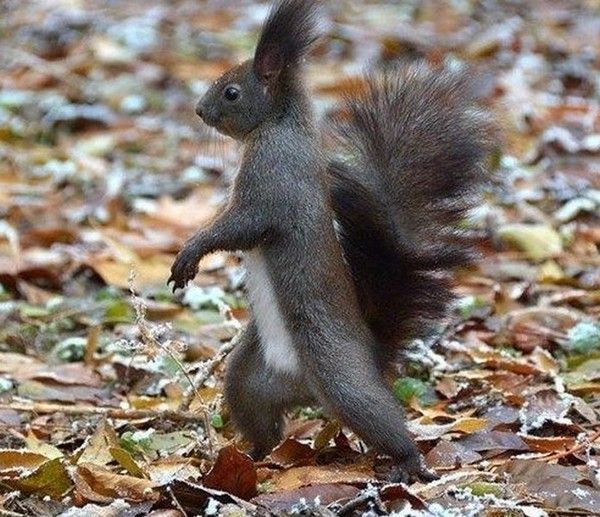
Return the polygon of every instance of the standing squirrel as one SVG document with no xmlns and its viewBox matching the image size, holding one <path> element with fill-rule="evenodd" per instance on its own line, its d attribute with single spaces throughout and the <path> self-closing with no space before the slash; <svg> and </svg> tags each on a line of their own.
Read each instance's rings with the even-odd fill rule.
<svg viewBox="0 0 600 517">
<path fill-rule="evenodd" d="M 488 119 L 475 107 L 464 79 L 450 72 L 433 72 L 423 64 L 391 69 L 367 80 L 368 88 L 360 98 L 346 101 L 347 119 L 339 126 L 340 144 L 350 161 L 329 160 L 302 76 L 302 60 L 318 39 L 319 0 L 280 0 L 272 9 L 264 26 L 253 58 L 233 68 L 217 80 L 198 103 L 196 111 L 205 123 L 245 144 L 242 163 L 227 204 L 217 217 L 188 240 L 173 264 L 169 283 L 181 289 L 197 274 L 200 258 L 216 250 L 243 251 L 252 316 L 228 363 L 224 393 L 234 422 L 253 446 L 252 456 L 260 459 L 282 439 L 284 412 L 296 405 L 317 403 L 339 418 L 371 446 L 393 458 L 395 479 L 432 479 L 436 476 L 425 468 L 421 454 L 406 429 L 403 411 L 382 376 L 398 348 L 416 335 L 424 321 L 442 317 L 452 296 L 448 283 L 440 273 L 468 261 L 469 249 L 459 241 L 454 227 L 478 200 L 475 195 L 484 180 L 483 165 L 487 152 Z"/>
</svg>

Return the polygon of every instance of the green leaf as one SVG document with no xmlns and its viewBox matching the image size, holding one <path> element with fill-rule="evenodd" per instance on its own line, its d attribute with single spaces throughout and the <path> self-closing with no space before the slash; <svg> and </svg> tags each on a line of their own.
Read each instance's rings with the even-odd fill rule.
<svg viewBox="0 0 600 517">
<path fill-rule="evenodd" d="M 150 439 L 149 449 L 161 453 L 171 454 L 180 451 L 178 450 L 184 448 L 197 441 L 194 436 L 190 431 L 178 431 L 170 433 L 154 433 Z"/>
<path fill-rule="evenodd" d="M 456 305 L 460 316 L 464 319 L 469 319 L 472 315 L 479 310 L 487 307 L 488 305 L 485 299 L 475 296 L 466 296 L 458 300 Z"/>
<path fill-rule="evenodd" d="M 115 447 L 110 447 L 109 452 L 113 459 L 119 463 L 129 474 L 135 477 L 143 478 L 147 477 L 142 470 L 135 461 L 132 456 L 128 451 L 123 448 Z"/>
<path fill-rule="evenodd" d="M 316 450 L 320 450 L 324 448 L 340 433 L 341 427 L 340 422 L 336 420 L 332 420 L 327 423 L 314 439 L 314 447 Z"/>
<path fill-rule="evenodd" d="M 72 486 L 71 480 L 67 472 L 60 459 L 57 458 L 44 463 L 32 473 L 24 477 L 13 479 L 4 479 L 3 482 L 13 488 L 29 494 L 34 494 L 38 496 L 48 496 L 54 499 L 58 499 L 64 495 Z"/>
<path fill-rule="evenodd" d="M 298 415 L 310 420 L 318 419 L 323 418 L 324 414 L 322 408 L 303 407 L 298 410 Z"/>
<path fill-rule="evenodd" d="M 45 307 L 26 304 L 22 304 L 19 308 L 20 314 L 22 318 L 43 318 L 48 316 L 52 314 L 51 310 Z"/>
<path fill-rule="evenodd" d="M 121 299 L 112 299 L 106 306 L 104 316 L 106 322 L 115 323 L 123 323 L 132 322 L 134 319 L 134 312 L 128 301 Z"/>
<path fill-rule="evenodd" d="M 472 494 L 477 497 L 483 497 L 487 495 L 492 495 L 498 497 L 502 497 L 503 493 L 503 488 L 500 484 L 496 483 L 482 482 L 473 482 L 460 487 L 470 489 Z"/>
<path fill-rule="evenodd" d="M 424 382 L 419 379 L 408 377 L 397 379 L 393 386 L 393 391 L 396 398 L 405 404 L 409 403 L 413 397 L 421 399 L 428 392 L 429 386 Z"/>
<path fill-rule="evenodd" d="M 151 428 L 145 431 L 134 431 L 136 432 L 127 431 L 122 434 L 119 441 L 122 447 L 126 450 L 132 453 L 136 453 L 141 450 L 147 452 L 151 451 L 152 436 L 155 432 L 155 430 Z"/>
<path fill-rule="evenodd" d="M 59 359 L 64 362 L 73 362 L 83 360 L 85 349 L 87 345 L 87 338 L 75 336 L 66 339 L 56 344 L 53 350 L 53 354 Z"/>
<path fill-rule="evenodd" d="M 220 429 L 224 427 L 224 422 L 221 414 L 213 414 L 210 420 L 211 425 L 216 429 Z"/>
<path fill-rule="evenodd" d="M 0 301 L 6 301 L 11 299 L 11 295 L 10 294 L 0 282 Z"/>
</svg>

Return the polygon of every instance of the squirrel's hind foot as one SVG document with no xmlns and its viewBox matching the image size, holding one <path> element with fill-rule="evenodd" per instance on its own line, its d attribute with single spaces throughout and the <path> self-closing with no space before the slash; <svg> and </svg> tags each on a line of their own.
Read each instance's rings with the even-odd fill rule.
<svg viewBox="0 0 600 517">
<path fill-rule="evenodd" d="M 421 459 L 416 466 L 414 462 L 399 463 L 393 466 L 388 475 L 389 482 L 411 484 L 415 482 L 422 482 L 427 483 L 439 479 L 438 475 L 424 465 Z"/>
</svg>

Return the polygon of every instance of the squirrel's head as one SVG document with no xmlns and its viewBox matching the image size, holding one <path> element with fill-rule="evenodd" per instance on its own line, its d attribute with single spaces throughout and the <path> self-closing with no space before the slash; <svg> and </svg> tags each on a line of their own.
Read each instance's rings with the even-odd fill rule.
<svg viewBox="0 0 600 517">
<path fill-rule="evenodd" d="M 318 28 L 319 0 L 280 0 L 272 9 L 264 25 L 253 58 L 229 70 L 215 82 L 197 104 L 196 111 L 205 123 L 215 128 L 222 133 L 241 140 L 267 120 L 280 114 L 286 107 L 293 104 L 294 99 L 290 99 L 298 89 L 298 83 L 302 82 L 298 74 L 304 56 L 319 37 Z"/>
</svg>

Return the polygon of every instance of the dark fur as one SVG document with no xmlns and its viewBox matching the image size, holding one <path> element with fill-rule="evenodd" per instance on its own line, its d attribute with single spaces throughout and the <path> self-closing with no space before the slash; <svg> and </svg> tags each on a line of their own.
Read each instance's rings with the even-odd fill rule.
<svg viewBox="0 0 600 517">
<path fill-rule="evenodd" d="M 263 28 L 256 48 L 254 60 L 255 71 L 259 77 L 263 74 L 264 70 L 274 66 L 280 69 L 286 68 L 290 71 L 295 72 L 300 61 L 318 39 L 319 2 L 315 0 L 283 0 L 272 8 Z"/>
<path fill-rule="evenodd" d="M 447 292 L 425 274 L 432 268 L 462 262 L 457 253 L 440 253 L 429 245 L 433 228 L 447 228 L 451 216 L 438 214 L 437 200 L 460 192 L 457 170 L 474 162 L 461 156 L 477 136 L 458 132 L 464 143 L 449 137 L 447 115 L 432 117 L 427 105 L 411 97 L 393 112 L 399 117 L 383 135 L 376 132 L 377 105 L 354 109 L 355 119 L 345 132 L 360 161 L 329 169 L 334 172 L 333 196 L 329 189 L 327 170 L 308 95 L 299 76 L 299 61 L 316 34 L 316 2 L 305 0 L 285 0 L 276 6 L 265 26 L 254 62 L 247 62 L 225 74 L 200 101 L 199 115 L 209 124 L 245 143 L 243 161 L 225 210 L 187 242 L 174 263 L 170 281 L 180 288 L 195 276 L 201 256 L 216 250 L 258 250 L 262 257 L 299 364 L 297 369 L 282 372 L 267 364 L 262 348 L 260 331 L 255 313 L 238 347 L 233 351 L 226 376 L 225 396 L 235 424 L 253 444 L 256 457 L 266 454 L 282 437 L 283 412 L 297 404 L 316 402 L 338 417 L 375 448 L 393 457 L 403 476 L 432 477 L 422 464 L 420 453 L 405 428 L 403 411 L 382 377 L 382 357 L 388 358 L 379 338 L 415 317 L 415 313 L 395 297 L 411 295 L 412 306 L 427 314 L 438 313 L 444 302 L 440 297 Z M 400 85 L 392 84 L 380 94 L 375 90 L 373 99 L 384 104 L 399 95 Z M 240 85 L 242 102 L 223 101 L 223 88 L 232 83 Z M 455 96 L 443 80 L 428 94 L 430 99 Z M 460 127 L 466 104 L 458 104 L 448 112 Z M 347 265 L 332 220 L 341 221 Z M 387 266 L 394 283 L 390 292 L 383 289 Z M 274 58 L 268 54 L 276 42 L 281 53 Z M 433 139 L 437 122 L 444 138 Z M 397 308 L 404 310 L 401 321 L 392 311 Z M 445 146 L 464 150 L 456 154 Z M 428 188 L 419 188 L 419 182 L 427 182 Z M 432 157 L 420 157 L 418 153 L 431 153 Z"/>
<path fill-rule="evenodd" d="M 475 107 L 470 90 L 472 85 L 466 76 L 444 71 L 431 71 L 423 63 L 392 68 L 368 79 L 366 92 L 360 97 L 347 100 L 345 110 L 350 117 L 336 126 L 343 151 L 352 158 L 345 163 L 333 162 L 329 167 L 333 206 L 341 228 L 342 243 L 356 283 L 363 311 L 386 356 L 418 333 L 423 336 L 426 324 L 444 317 L 452 296 L 445 273 L 452 267 L 468 265 L 473 256 L 470 247 L 458 231 L 458 222 L 481 201 L 481 186 L 489 179 L 482 166 L 490 148 L 493 129 L 487 114 Z"/>
</svg>

